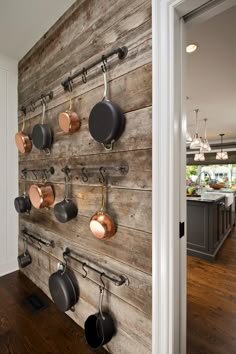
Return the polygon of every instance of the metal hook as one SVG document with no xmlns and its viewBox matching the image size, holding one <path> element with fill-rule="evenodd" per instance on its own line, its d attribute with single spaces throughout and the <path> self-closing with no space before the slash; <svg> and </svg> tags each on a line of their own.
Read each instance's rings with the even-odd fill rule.
<svg viewBox="0 0 236 354">
<path fill-rule="evenodd" d="M 87 270 L 85 268 L 86 264 L 85 261 L 82 265 L 82 269 L 84 272 L 85 273 L 81 276 L 84 278 L 86 278 L 88 274 Z"/>
<path fill-rule="evenodd" d="M 102 66 L 101 67 L 103 72 L 105 73 L 107 70 L 107 65 L 106 67 L 107 61 L 107 57 L 106 59 L 105 55 L 102 55 Z"/>
<path fill-rule="evenodd" d="M 34 112 L 36 107 L 35 108 L 35 104 L 32 100 L 30 103 L 30 111 L 33 112 Z"/>
<path fill-rule="evenodd" d="M 46 107 L 47 101 L 46 102 L 46 97 L 43 95 L 41 95 L 41 104 Z"/>
<path fill-rule="evenodd" d="M 99 170 L 100 175 L 99 180 L 99 181 L 101 184 L 105 184 L 106 180 L 105 176 L 103 175 L 107 172 L 106 171 L 104 167 L 100 167 Z"/>
<path fill-rule="evenodd" d="M 86 182 L 84 183 L 88 182 L 88 175 L 87 171 L 85 167 L 84 166 L 81 170 L 82 174 L 82 178 L 83 182 Z"/>
<path fill-rule="evenodd" d="M 63 264 L 63 268 L 64 268 L 62 272 L 62 276 L 64 274 L 66 270 L 68 265 L 68 261 L 66 252 L 64 252 L 63 255 L 64 263 Z"/>
<path fill-rule="evenodd" d="M 105 288 L 105 284 L 103 278 L 103 276 L 106 274 L 104 272 L 100 274 L 100 280 L 102 284 L 103 285 L 99 287 L 102 288 L 103 291 Z"/>
<path fill-rule="evenodd" d="M 69 92 L 72 92 L 73 90 L 73 82 L 70 78 L 69 76 L 68 81 L 68 83 L 67 88 Z"/>
<path fill-rule="evenodd" d="M 83 83 L 87 83 L 87 72 L 86 68 L 83 68 L 82 79 Z"/>
<path fill-rule="evenodd" d="M 32 170 L 33 178 L 31 179 L 36 180 L 38 179 L 38 176 L 36 170 Z"/>
</svg>

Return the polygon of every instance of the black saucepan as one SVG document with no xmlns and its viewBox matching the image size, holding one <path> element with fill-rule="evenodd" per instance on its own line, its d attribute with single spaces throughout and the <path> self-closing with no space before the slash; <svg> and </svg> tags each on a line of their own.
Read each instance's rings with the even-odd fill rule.
<svg viewBox="0 0 236 354">
<path fill-rule="evenodd" d="M 77 303 L 79 296 L 79 290 L 78 285 L 72 272 L 65 266 L 65 270 L 59 270 L 51 275 L 49 279 L 49 289 L 53 300 L 58 308 L 63 312 L 65 312 L 73 308 L 73 306 Z"/>
<path fill-rule="evenodd" d="M 28 251 L 27 246 L 27 242 L 28 241 L 24 240 L 24 252 L 20 255 L 19 255 L 17 259 L 18 259 L 18 262 L 19 268 L 24 268 L 32 263 L 32 258 L 29 252 Z"/>
<path fill-rule="evenodd" d="M 100 287 L 99 304 L 99 312 L 95 314 L 91 315 L 86 319 L 84 327 L 85 331 L 85 335 L 88 345 L 94 350 L 98 349 L 109 342 L 115 334 L 115 327 L 114 322 L 110 314 L 102 311 L 102 303 L 104 288 Z"/>
<path fill-rule="evenodd" d="M 95 140 L 103 145 L 107 150 L 111 150 L 115 141 L 119 139 L 124 130 L 125 126 L 125 117 L 120 107 L 115 103 L 111 101 L 107 98 L 107 82 L 106 71 L 104 68 L 104 82 L 105 88 L 104 93 L 103 100 L 99 102 L 93 107 L 89 117 L 89 130 L 91 135 Z"/>
<path fill-rule="evenodd" d="M 31 202 L 28 196 L 27 196 L 23 194 L 23 195 L 16 198 L 15 197 L 14 204 L 15 208 L 18 213 L 29 213 L 29 212 L 31 208 Z"/>
<path fill-rule="evenodd" d="M 33 127 L 32 134 L 32 138 L 33 144 L 37 149 L 44 150 L 50 149 L 52 144 L 53 138 L 52 132 L 50 127 L 46 124 L 44 124 L 45 111 L 46 109 L 45 103 L 42 103 L 43 108 L 42 117 L 42 122 L 41 124 L 37 124 Z"/>
<path fill-rule="evenodd" d="M 29 213 L 31 209 L 31 203 L 30 199 L 26 194 L 26 175 L 24 175 L 24 190 L 23 195 L 15 198 L 14 203 L 15 208 L 18 213 Z"/>
<path fill-rule="evenodd" d="M 64 200 L 58 203 L 54 206 L 54 214 L 57 220 L 62 223 L 65 223 L 76 217 L 78 213 L 78 209 L 77 207 L 72 200 L 68 198 L 68 194 L 69 185 L 68 187 L 69 181 L 69 177 L 70 176 L 66 175 L 65 180 L 65 195 Z"/>
</svg>

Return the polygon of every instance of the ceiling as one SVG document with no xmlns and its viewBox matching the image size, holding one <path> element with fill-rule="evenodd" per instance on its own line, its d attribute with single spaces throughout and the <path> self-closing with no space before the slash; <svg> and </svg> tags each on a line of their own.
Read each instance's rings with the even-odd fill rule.
<svg viewBox="0 0 236 354">
<path fill-rule="evenodd" d="M 186 82 L 187 104 L 187 115 L 188 131 L 193 135 L 195 128 L 195 116 L 194 109 L 199 108 L 199 132 L 202 137 L 204 130 L 204 118 L 208 118 L 208 139 L 215 142 L 220 140 L 219 133 L 225 133 L 225 141 L 236 141 L 236 39 L 235 35 L 236 31 L 236 6 L 235 6 L 222 13 L 209 19 L 205 22 L 187 25 L 186 37 L 187 39 L 187 44 L 194 43 L 198 43 L 198 48 L 193 54 L 187 54 L 187 78 Z"/>
<path fill-rule="evenodd" d="M 34 45 L 76 0 L 0 0 L 0 53 L 15 59 L 20 60 Z"/>
</svg>

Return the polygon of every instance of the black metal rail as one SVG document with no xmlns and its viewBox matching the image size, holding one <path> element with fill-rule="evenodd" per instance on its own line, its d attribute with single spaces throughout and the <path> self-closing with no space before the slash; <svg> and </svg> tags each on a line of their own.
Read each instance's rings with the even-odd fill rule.
<svg viewBox="0 0 236 354">
<path fill-rule="evenodd" d="M 50 247 L 54 248 L 55 246 L 55 242 L 52 240 L 49 241 L 45 240 L 44 240 L 40 237 L 38 237 L 29 233 L 25 230 L 22 231 L 23 237 L 24 235 L 27 242 L 27 239 L 30 239 L 38 242 L 46 246 L 46 247 Z"/>
<path fill-rule="evenodd" d="M 65 91 L 72 91 L 72 87 L 73 81 L 76 78 L 80 76 L 82 77 L 82 81 L 86 84 L 87 80 L 88 71 L 99 64 L 103 64 L 102 65 L 103 70 L 106 70 L 107 59 L 117 54 L 119 59 L 123 59 L 127 56 L 128 52 L 128 48 L 124 46 L 125 47 L 118 48 L 113 50 L 105 55 L 102 56 L 101 59 L 98 59 L 88 66 L 83 68 L 72 75 L 68 76 L 61 84 L 63 87 Z"/>
<path fill-rule="evenodd" d="M 83 266 L 82 268 L 86 273 L 86 276 L 83 277 L 85 277 L 87 276 L 87 272 L 86 272 L 85 267 L 92 270 L 113 283 L 117 286 L 121 286 L 125 284 L 128 285 L 129 283 L 128 279 L 126 276 L 122 275 L 117 276 L 115 275 L 114 277 L 110 276 L 104 272 L 99 271 L 99 270 L 85 262 L 84 262 L 79 259 L 81 256 L 76 253 L 68 248 L 67 247 L 63 253 L 63 257 L 66 261 L 66 257 L 67 257 L 79 263 Z M 73 252 L 74 256 L 72 254 Z"/>
<path fill-rule="evenodd" d="M 53 91 L 51 91 L 45 94 L 41 94 L 40 96 L 33 100 L 31 100 L 29 104 L 26 104 L 22 106 L 20 110 L 25 114 L 27 113 L 27 108 L 30 108 L 30 111 L 35 111 L 36 107 L 36 103 L 40 101 L 46 105 L 47 99 L 48 98 L 49 100 L 53 99 L 54 93 L 53 95 Z"/>
</svg>

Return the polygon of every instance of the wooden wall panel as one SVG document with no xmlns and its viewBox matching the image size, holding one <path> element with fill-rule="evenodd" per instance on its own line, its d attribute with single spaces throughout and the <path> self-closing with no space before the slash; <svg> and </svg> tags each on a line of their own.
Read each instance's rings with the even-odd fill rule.
<svg viewBox="0 0 236 354">
<path fill-rule="evenodd" d="M 81 255 L 81 259 L 96 265 L 98 269 L 125 275 L 129 278 L 129 286 L 118 287 L 106 281 L 105 305 L 116 319 L 117 333 L 107 347 L 111 353 L 146 354 L 151 353 L 151 271 L 151 257 L 152 251 L 151 238 L 152 142 L 151 138 L 152 120 L 151 81 L 152 77 L 151 56 L 151 0 L 118 1 L 96 0 L 78 0 L 67 12 L 44 36 L 19 63 L 19 106 L 37 96 L 50 90 L 54 90 L 54 98 L 48 103 L 45 122 L 50 125 L 54 133 L 54 142 L 50 156 L 33 148 L 31 154 L 19 154 L 19 188 L 21 193 L 23 186 L 20 171 L 26 167 L 30 169 L 55 166 L 55 174 L 49 179 L 54 186 L 57 202 L 63 199 L 64 186 L 61 168 L 65 166 L 107 166 L 126 162 L 129 166 L 129 174 L 122 176 L 118 174 L 108 178 L 107 210 L 114 218 L 117 229 L 116 235 L 108 241 L 100 241 L 93 236 L 89 229 L 89 220 L 100 206 L 101 192 L 97 174 L 90 178 L 88 183 L 83 183 L 80 171 L 74 172 L 71 182 L 71 194 L 79 209 L 78 217 L 67 224 L 60 224 L 54 216 L 53 207 L 42 210 L 33 209 L 29 215 L 21 215 L 19 221 L 20 230 L 26 229 L 33 234 L 55 241 L 56 245 L 54 249 L 43 247 L 40 251 L 33 245 L 29 245 L 29 250 L 33 258 L 33 263 L 22 271 L 49 296 L 48 279 L 51 273 L 57 269 L 57 263 L 62 260 L 62 252 L 67 246 Z M 89 72 L 87 84 L 75 80 L 73 88 L 73 107 L 78 113 L 82 122 L 80 130 L 71 136 L 60 131 L 57 119 L 60 112 L 67 109 L 68 96 L 59 84 L 68 74 L 89 64 L 111 49 L 125 45 L 130 49 L 127 57 L 123 62 L 113 58 L 108 64 L 109 97 L 120 105 L 126 116 L 126 129 L 111 153 L 107 152 L 91 138 L 88 129 L 88 118 L 93 105 L 103 97 L 103 79 L 100 66 Z M 67 312 L 82 327 L 86 318 L 97 309 L 99 279 L 97 274 L 90 270 L 86 279 L 82 278 L 80 265 L 71 260 L 70 265 L 80 285 L 80 299 L 75 312 Z M 40 121 L 40 105 L 35 111 L 27 113 L 25 130 L 31 133 L 32 127 Z M 19 253 L 23 248 L 22 236 L 20 232 L 19 245 Z M 28 176 L 27 189 L 34 181 L 32 176 Z M 19 116 L 19 129 L 23 119 Z"/>
</svg>

